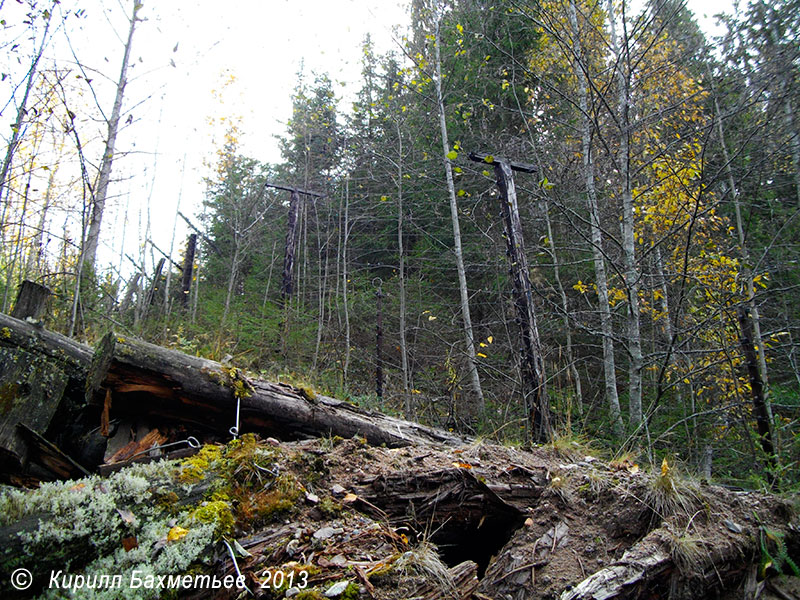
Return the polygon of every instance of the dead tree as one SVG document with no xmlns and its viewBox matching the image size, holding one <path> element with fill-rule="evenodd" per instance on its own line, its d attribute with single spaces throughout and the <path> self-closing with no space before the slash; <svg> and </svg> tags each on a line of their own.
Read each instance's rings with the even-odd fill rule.
<svg viewBox="0 0 800 600">
<path fill-rule="evenodd" d="M 12 317 L 23 320 L 29 318 L 36 320 L 40 320 L 44 313 L 47 300 L 51 294 L 51 290 L 44 286 L 28 280 L 24 280 L 21 285 L 11 315 Z"/>
<path fill-rule="evenodd" d="M 288 218 L 281 292 L 284 305 L 293 293 L 293 276 L 297 236 L 298 213 L 300 206 L 300 194 L 320 198 L 324 197 L 323 194 L 277 184 L 267 183 L 264 188 L 272 188 L 291 192 Z"/>
<path fill-rule="evenodd" d="M 471 153 L 469 156 L 472 161 L 493 164 L 501 201 L 501 212 L 513 286 L 513 295 L 521 336 L 520 365 L 523 388 L 523 395 L 530 428 L 529 435 L 535 442 L 547 442 L 551 436 L 550 414 L 545 382 L 544 365 L 532 297 L 532 291 L 521 223 L 512 171 L 531 173 L 537 170 L 533 166 L 509 161 L 483 154 Z"/>
<path fill-rule="evenodd" d="M 181 304 L 184 309 L 188 308 L 188 301 L 192 280 L 194 260 L 196 248 L 197 234 L 193 233 L 188 238 L 186 250 L 184 257 L 182 272 L 181 293 Z"/>
</svg>

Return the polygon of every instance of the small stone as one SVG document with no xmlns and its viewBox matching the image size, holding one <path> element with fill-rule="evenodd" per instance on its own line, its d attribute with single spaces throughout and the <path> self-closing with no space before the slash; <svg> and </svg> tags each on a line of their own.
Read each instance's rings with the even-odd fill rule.
<svg viewBox="0 0 800 600">
<path fill-rule="evenodd" d="M 326 597 L 331 598 L 341 595 L 347 588 L 349 584 L 348 580 L 343 580 L 338 582 L 333 585 L 327 590 L 323 593 Z"/>
<path fill-rule="evenodd" d="M 306 501 L 310 504 L 318 504 L 320 501 L 319 497 L 315 494 L 306 491 L 305 495 Z"/>
<path fill-rule="evenodd" d="M 723 522 L 728 529 L 730 531 L 734 533 L 738 534 L 742 533 L 743 529 L 740 525 L 726 518 Z"/>
<path fill-rule="evenodd" d="M 296 596 L 300 593 L 300 589 L 296 587 L 291 587 L 286 590 L 285 594 L 285 598 L 292 598 Z"/>
<path fill-rule="evenodd" d="M 343 567 L 347 565 L 347 560 L 342 554 L 338 554 L 331 558 L 329 562 L 332 566 Z"/>
<path fill-rule="evenodd" d="M 345 494 L 346 493 L 346 489 L 342 486 L 339 484 L 334 484 L 331 488 L 331 492 L 336 496 L 340 496 Z"/>
<path fill-rule="evenodd" d="M 343 533 L 343 529 L 339 528 L 327 527 L 323 527 L 315 532 L 313 535 L 314 538 L 320 540 L 325 540 L 330 538 L 335 535 Z"/>
</svg>

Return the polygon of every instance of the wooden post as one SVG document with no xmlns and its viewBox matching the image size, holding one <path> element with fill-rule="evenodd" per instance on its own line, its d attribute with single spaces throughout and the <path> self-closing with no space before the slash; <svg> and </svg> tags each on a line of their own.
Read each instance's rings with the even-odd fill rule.
<svg viewBox="0 0 800 600">
<path fill-rule="evenodd" d="M 376 327 L 376 396 L 381 403 L 383 399 L 383 319 L 382 300 L 385 296 L 382 291 L 382 282 L 380 278 L 376 278 L 377 284 L 377 288 L 375 293 L 376 297 L 376 310 L 377 314 Z"/>
<path fill-rule="evenodd" d="M 751 390 L 754 415 L 762 449 L 767 457 L 768 464 L 774 468 L 776 464 L 776 457 L 771 430 L 771 425 L 766 404 L 761 376 L 759 371 L 757 355 L 753 342 L 753 322 L 749 307 L 744 305 L 738 308 L 738 317 L 740 328 L 740 341 L 745 358 Z M 767 470 L 767 478 L 771 485 L 775 483 L 775 475 Z"/>
<path fill-rule="evenodd" d="M 193 233 L 188 238 L 186 250 L 184 258 L 182 273 L 181 294 L 181 305 L 185 310 L 188 306 L 189 293 L 191 287 L 195 252 L 196 248 L 197 234 Z"/>
<path fill-rule="evenodd" d="M 288 216 L 287 232 L 285 246 L 284 266 L 283 271 L 281 292 L 284 303 L 291 297 L 293 290 L 293 278 L 294 258 L 296 242 L 297 217 L 299 208 L 300 198 L 299 194 L 296 190 L 291 192 L 291 197 Z"/>
<path fill-rule="evenodd" d="M 146 295 L 144 305 L 142 309 L 141 321 L 145 320 L 150 307 L 154 300 L 163 268 L 166 260 L 162 257 L 157 264 L 155 272 L 151 283 Z"/>
<path fill-rule="evenodd" d="M 284 265 L 281 291 L 284 305 L 290 297 L 293 291 L 293 274 L 295 255 L 295 249 L 297 237 L 297 220 L 300 203 L 300 194 L 315 197 L 324 197 L 324 195 L 314 192 L 272 183 L 267 183 L 264 188 L 272 188 L 291 192 L 291 197 L 289 207 L 286 242 L 285 248 Z"/>
<path fill-rule="evenodd" d="M 22 320 L 29 318 L 36 320 L 40 320 L 44 313 L 46 302 L 52 292 L 46 287 L 28 280 L 24 280 L 20 286 L 14 307 L 11 313 L 12 317 Z"/>
<path fill-rule="evenodd" d="M 533 173 L 536 167 L 480 154 L 472 153 L 468 156 L 473 161 L 493 165 L 501 199 L 501 212 L 513 286 L 513 295 L 521 337 L 520 362 L 523 390 L 530 431 L 531 440 L 541 443 L 549 441 L 551 437 L 550 409 L 545 382 L 545 374 L 540 341 L 532 297 L 532 290 L 512 170 Z"/>
</svg>

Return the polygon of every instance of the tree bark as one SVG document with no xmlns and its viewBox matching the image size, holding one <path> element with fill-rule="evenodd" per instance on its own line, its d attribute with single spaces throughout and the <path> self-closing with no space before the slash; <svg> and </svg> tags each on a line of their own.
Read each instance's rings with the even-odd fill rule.
<svg viewBox="0 0 800 600">
<path fill-rule="evenodd" d="M 46 46 L 49 29 L 51 23 L 52 13 L 47 18 L 41 44 L 40 44 L 27 75 L 27 79 L 23 96 L 19 103 L 15 123 L 11 125 L 12 133 L 2 165 L 0 168 L 0 203 L 4 204 L 3 218 L 5 217 L 5 211 L 4 196 L 7 192 L 6 185 L 6 180 L 11 167 L 14 155 L 20 140 L 22 123 L 27 113 L 27 103 L 37 72 L 38 64 Z M 4 222 L 4 218 L 0 222 Z"/>
<path fill-rule="evenodd" d="M 485 408 L 482 388 L 476 364 L 476 354 L 473 327 L 470 314 L 469 297 L 464 263 L 457 203 L 453 177 L 451 159 L 447 156 L 450 152 L 442 89 L 442 81 L 440 47 L 441 42 L 440 29 L 442 17 L 440 13 L 436 16 L 435 33 L 435 83 L 438 113 L 443 153 L 443 159 L 450 202 L 450 209 L 454 240 L 454 252 L 458 276 L 465 341 L 467 367 L 474 397 L 471 409 L 472 417 L 483 412 Z"/>
<path fill-rule="evenodd" d="M 581 133 L 584 175 L 587 191 L 587 203 L 589 207 L 592 249 L 598 295 L 598 306 L 601 324 L 605 391 L 613 430 L 618 437 L 622 436 L 624 427 L 622 419 L 616 380 L 616 370 L 614 349 L 613 326 L 608 294 L 608 284 L 603 247 L 603 239 L 594 176 L 594 164 L 591 140 L 591 128 L 592 124 L 589 113 L 587 76 L 583 65 L 578 58 L 574 67 L 578 79 L 580 108 L 583 115 Z M 570 18 L 574 41 L 576 45 L 575 52 L 576 58 L 581 56 L 580 33 L 574 0 L 570 5 Z"/>
<path fill-rule="evenodd" d="M 196 246 L 197 234 L 191 233 L 187 241 L 187 245 L 183 265 L 181 288 L 181 304 L 184 310 L 188 308 L 188 303 L 192 280 L 192 276 L 194 272 L 194 261 Z"/>
<path fill-rule="evenodd" d="M 142 6 L 142 0 L 133 0 L 133 7 L 127 39 L 125 46 L 121 70 L 112 111 L 107 123 L 107 137 L 93 197 L 92 207 L 89 225 L 83 257 L 84 272 L 93 272 L 95 265 L 96 256 L 110 180 L 112 166 L 115 154 L 115 146 L 120 122 L 122 105 L 125 88 L 127 84 L 127 73 L 130 56 L 133 35 L 137 21 L 137 14 Z"/>
<path fill-rule="evenodd" d="M 617 109 L 617 117 L 620 131 L 618 161 L 619 170 L 622 181 L 622 196 L 623 208 L 622 223 L 625 285 L 628 298 L 628 347 L 630 359 L 629 372 L 629 417 L 632 430 L 637 430 L 642 421 L 642 372 L 643 362 L 640 331 L 639 288 L 638 268 L 636 264 L 634 211 L 630 167 L 630 155 L 631 127 L 630 122 L 631 100 L 625 71 L 628 61 L 623 52 L 616 34 L 616 20 L 613 8 L 613 0 L 608 0 L 608 16 L 610 24 L 612 50 L 616 61 Z M 627 50 L 629 41 L 625 35 L 622 42 Z"/>
<path fill-rule="evenodd" d="M 17 319 L 24 320 L 28 318 L 35 320 L 41 320 L 46 308 L 46 303 L 52 292 L 46 287 L 28 280 L 24 280 L 20 287 L 11 316 Z"/>
<path fill-rule="evenodd" d="M 458 444 L 464 440 L 454 435 L 380 414 L 364 411 L 348 403 L 287 385 L 248 379 L 236 369 L 222 364 L 110 333 L 97 346 L 87 384 L 87 401 L 100 405 L 104 401 L 106 389 L 113 395 L 113 412 L 118 415 L 143 414 L 184 424 L 188 430 L 227 437 L 229 427 L 234 424 L 237 400 L 241 400 L 240 413 L 240 433 L 255 432 L 265 436 L 277 436 L 285 439 L 321 435 L 364 436 L 370 444 L 398 447 L 415 444 Z"/>
</svg>

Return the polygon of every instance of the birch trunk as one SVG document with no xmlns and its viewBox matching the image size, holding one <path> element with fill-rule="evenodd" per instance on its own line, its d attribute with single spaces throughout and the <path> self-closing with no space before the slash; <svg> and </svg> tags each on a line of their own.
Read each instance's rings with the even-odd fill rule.
<svg viewBox="0 0 800 600">
<path fill-rule="evenodd" d="M 590 215 L 592 250 L 598 296 L 598 308 L 600 316 L 603 348 L 605 390 L 612 426 L 616 435 L 621 436 L 623 432 L 623 425 L 616 381 L 616 367 L 615 362 L 612 318 L 608 296 L 608 284 L 603 247 L 603 240 L 594 177 L 594 166 L 591 142 L 591 120 L 589 116 L 588 95 L 588 86 L 583 68 L 578 59 L 575 68 L 578 80 L 580 109 L 583 114 L 582 125 L 582 147 L 584 174 L 587 191 L 587 202 Z M 580 36 L 574 0 L 570 4 L 570 18 L 575 46 L 575 56 L 581 57 Z"/>
<path fill-rule="evenodd" d="M 623 205 L 622 226 L 624 265 L 624 277 L 628 300 L 628 350 L 630 358 L 629 373 L 629 414 L 631 429 L 636 430 L 642 422 L 642 366 L 643 362 L 640 331 L 639 288 L 638 271 L 636 263 L 634 222 L 634 206 L 630 170 L 630 138 L 631 134 L 630 117 L 631 102 L 626 75 L 623 70 L 627 68 L 627 56 L 623 56 L 623 51 L 616 33 L 616 25 L 613 7 L 613 0 L 608 0 L 608 13 L 610 25 L 612 51 L 616 60 L 617 116 L 620 132 L 620 141 L 618 166 L 622 185 L 622 197 Z M 623 34 L 623 43 L 628 47 L 627 36 Z"/>
<path fill-rule="evenodd" d="M 349 232 L 349 176 L 347 176 L 345 186 L 344 230 L 342 246 L 342 276 L 344 317 L 345 325 L 345 353 L 343 369 L 343 383 L 344 391 L 347 392 L 348 386 L 348 372 L 350 359 L 351 333 L 350 328 L 348 296 L 347 248 Z"/>
<path fill-rule="evenodd" d="M 457 202 L 454 184 L 451 161 L 448 155 L 450 151 L 445 117 L 442 84 L 440 46 L 440 28 L 442 15 L 438 14 L 435 29 L 435 86 L 443 152 L 443 158 L 450 201 L 450 208 L 454 239 L 454 250 L 458 275 L 465 340 L 467 366 L 474 396 L 474 406 L 475 412 L 480 413 L 484 411 L 484 399 L 476 363 L 476 353 L 469 304 L 469 298 L 464 264 Z"/>
<path fill-rule="evenodd" d="M 116 139 L 120 123 L 122 102 L 127 81 L 127 73 L 133 35 L 137 21 L 137 14 L 142 6 L 141 0 L 133 0 L 133 8 L 127 40 L 125 46 L 121 70 L 111 115 L 108 121 L 107 137 L 99 173 L 96 184 L 89 226 L 83 258 L 84 270 L 93 271 L 95 264 L 100 234 L 115 150 Z"/>
<path fill-rule="evenodd" d="M 399 124 L 396 124 L 398 139 L 397 183 L 398 201 L 398 219 L 397 232 L 399 263 L 398 273 L 399 277 L 399 343 L 401 358 L 402 382 L 404 414 L 406 418 L 413 418 L 414 411 L 412 407 L 406 336 L 406 299 L 405 276 L 404 221 L 403 190 L 403 149 L 402 136 Z"/>
<path fill-rule="evenodd" d="M 27 74 L 27 79 L 23 96 L 19 104 L 15 121 L 11 128 L 12 132 L 0 173 L 0 203 L 2 203 L 4 194 L 7 193 L 6 186 L 6 180 L 8 176 L 16 149 L 19 144 L 23 118 L 27 115 L 27 103 L 36 75 L 39 62 L 47 43 L 49 29 L 51 21 L 51 16 L 46 19 L 45 28 L 41 42 Z M 6 206 L 4 204 L 4 215 L 0 224 L 4 224 L 5 218 L 5 210 Z"/>
</svg>

